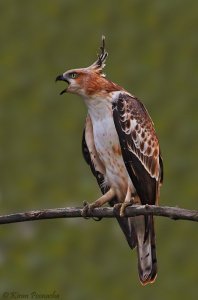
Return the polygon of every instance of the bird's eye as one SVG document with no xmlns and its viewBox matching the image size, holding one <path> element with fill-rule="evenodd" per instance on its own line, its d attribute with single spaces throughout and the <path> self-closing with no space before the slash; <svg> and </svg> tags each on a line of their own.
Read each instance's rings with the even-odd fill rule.
<svg viewBox="0 0 198 300">
<path fill-rule="evenodd" d="M 70 78 L 74 79 L 78 77 L 78 74 L 75 72 L 73 72 L 69 74 Z"/>
</svg>

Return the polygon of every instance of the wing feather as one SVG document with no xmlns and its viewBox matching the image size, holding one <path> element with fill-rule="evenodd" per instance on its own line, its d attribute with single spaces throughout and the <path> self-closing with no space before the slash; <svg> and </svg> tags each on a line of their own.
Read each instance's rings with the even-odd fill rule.
<svg viewBox="0 0 198 300">
<path fill-rule="evenodd" d="M 157 199 L 159 184 L 162 180 L 163 166 L 160 152 L 158 139 L 155 132 L 153 123 L 144 105 L 136 98 L 125 92 L 121 92 L 117 98 L 113 103 L 113 116 L 115 125 L 121 145 L 122 153 L 125 164 L 130 177 L 143 204 L 147 203 L 151 204 L 155 204 Z"/>
</svg>

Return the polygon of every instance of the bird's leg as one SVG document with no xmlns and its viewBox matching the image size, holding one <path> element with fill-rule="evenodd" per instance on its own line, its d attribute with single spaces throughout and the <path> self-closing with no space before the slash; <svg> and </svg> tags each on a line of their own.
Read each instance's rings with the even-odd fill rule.
<svg viewBox="0 0 198 300">
<path fill-rule="evenodd" d="M 94 202 L 90 204 L 89 204 L 86 202 L 84 202 L 84 207 L 82 211 L 82 216 L 86 218 L 87 218 L 87 213 L 91 213 L 95 207 L 96 208 L 101 207 L 102 205 L 108 202 L 115 196 L 115 191 L 114 193 L 113 189 L 108 189 L 110 190 Z"/>
<path fill-rule="evenodd" d="M 124 217 L 125 215 L 125 211 L 126 207 L 127 207 L 133 204 L 134 202 L 134 198 L 135 200 L 133 193 L 132 195 L 131 190 L 129 186 L 128 185 L 127 193 L 124 201 L 121 205 L 120 210 L 120 217 Z"/>
</svg>

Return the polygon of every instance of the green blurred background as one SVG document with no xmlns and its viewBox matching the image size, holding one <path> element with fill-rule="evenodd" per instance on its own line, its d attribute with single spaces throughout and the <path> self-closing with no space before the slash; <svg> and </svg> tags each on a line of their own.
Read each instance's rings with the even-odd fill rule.
<svg viewBox="0 0 198 300">
<path fill-rule="evenodd" d="M 0 192 L 1 214 L 35 209 L 81 205 L 84 199 L 92 201 L 100 195 L 97 185 L 81 155 L 81 135 L 86 114 L 86 109 L 81 99 L 73 95 L 58 96 L 59 92 L 64 88 L 64 84 L 54 82 L 56 76 L 70 68 L 87 66 L 95 60 L 102 34 L 106 34 L 106 42 L 109 55 L 106 69 L 107 77 L 123 86 L 143 100 L 153 119 L 160 139 L 165 168 L 165 180 L 161 195 L 161 204 L 196 209 L 198 191 L 197 176 L 198 158 L 198 106 L 197 102 L 198 62 L 197 58 L 198 46 L 198 1 L 185 0 L 137 1 L 88 1 L 62 0 L 50 1 L 5 0 L 0 2 L 0 72 L 1 76 L 0 99 L 0 157 L 1 161 Z M 164 218 L 156 218 L 156 225 L 159 271 L 156 283 L 142 288 L 138 280 L 136 253 L 131 252 L 115 220 L 104 220 L 99 223 L 82 219 L 42 221 L 0 226 L 0 298 L 5 291 L 23 294 L 35 291 L 39 293 L 51 293 L 55 291 L 63 299 L 144 299 L 196 299 L 198 291 L 197 285 L 198 269 L 198 244 L 197 223 L 182 221 L 175 222 Z"/>
</svg>

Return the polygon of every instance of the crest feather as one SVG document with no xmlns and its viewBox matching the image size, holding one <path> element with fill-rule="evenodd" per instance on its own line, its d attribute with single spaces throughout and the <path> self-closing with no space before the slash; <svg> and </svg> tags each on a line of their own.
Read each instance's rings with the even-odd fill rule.
<svg viewBox="0 0 198 300">
<path fill-rule="evenodd" d="M 100 54 L 98 54 L 98 58 L 89 68 L 94 70 L 95 71 L 100 73 L 101 75 L 101 76 L 105 77 L 104 73 L 103 75 L 102 72 L 102 71 L 105 66 L 105 62 L 108 55 L 107 51 L 105 49 L 105 37 L 103 34 L 102 38 L 102 42 L 100 48 Z"/>
</svg>

